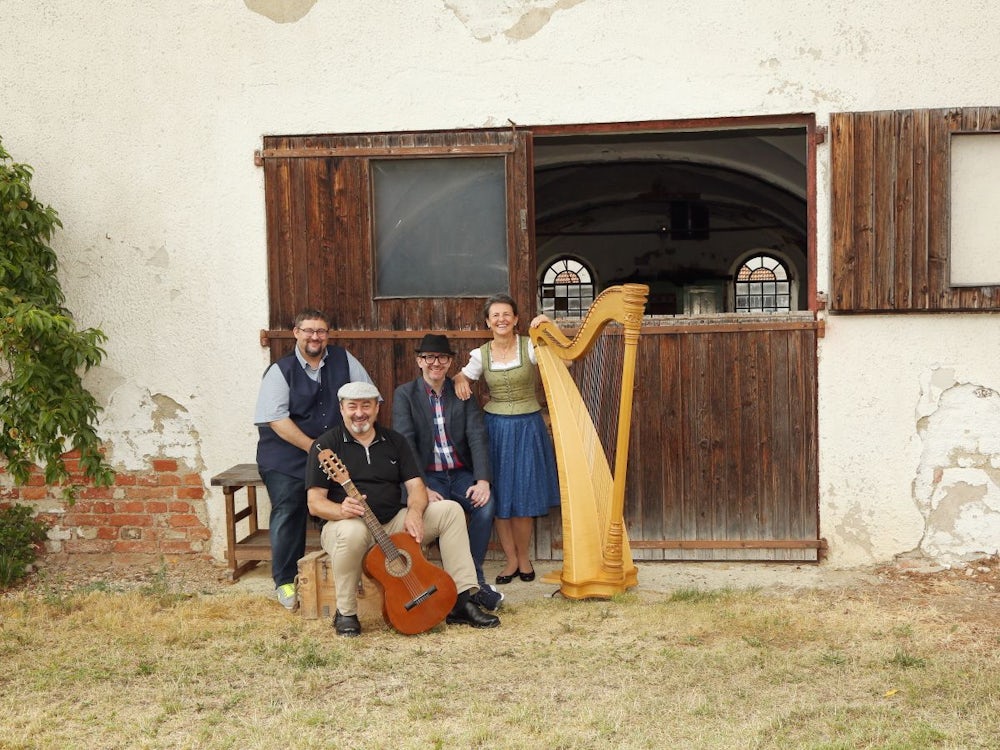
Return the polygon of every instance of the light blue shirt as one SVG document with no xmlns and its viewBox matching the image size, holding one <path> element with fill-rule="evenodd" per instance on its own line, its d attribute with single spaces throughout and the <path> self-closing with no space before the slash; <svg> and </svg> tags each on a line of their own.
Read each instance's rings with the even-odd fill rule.
<svg viewBox="0 0 1000 750">
<path fill-rule="evenodd" d="M 254 415 L 254 424 L 260 426 L 289 417 L 289 386 L 279 368 L 272 364 L 263 376 Z M 362 381 L 374 384 L 364 367 L 351 353 L 345 350 L 349 367 L 350 382 Z M 318 382 L 329 351 L 324 349 L 323 359 L 317 368 L 312 368 L 296 346 L 294 350 L 295 356 L 309 378 Z"/>
</svg>

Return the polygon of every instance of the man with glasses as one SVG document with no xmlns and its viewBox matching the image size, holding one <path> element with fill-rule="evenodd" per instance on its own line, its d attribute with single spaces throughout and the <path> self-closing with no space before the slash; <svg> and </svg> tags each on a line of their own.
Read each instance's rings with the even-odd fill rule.
<svg viewBox="0 0 1000 750">
<path fill-rule="evenodd" d="M 423 471 L 430 501 L 455 500 L 469 515 L 469 542 L 480 590 L 472 600 L 486 610 L 497 611 L 504 596 L 486 582 L 482 568 L 493 526 L 494 506 L 490 485 L 492 478 L 488 440 L 480 407 L 475 399 L 457 399 L 451 378 L 447 376 L 455 353 L 445 335 L 427 334 L 416 349 L 416 362 L 422 374 L 414 380 L 395 389 L 392 407 L 392 428 L 407 438 Z"/>
<path fill-rule="evenodd" d="M 271 365 L 263 376 L 254 417 L 259 433 L 257 464 L 271 503 L 269 533 L 272 555 L 272 573 L 278 601 L 288 610 L 294 609 L 296 602 L 295 580 L 298 560 L 304 555 L 308 513 L 305 481 L 306 463 L 312 440 L 341 421 L 337 391 L 348 382 L 372 382 L 366 370 L 356 358 L 339 345 L 328 345 L 329 323 L 326 314 L 314 309 L 306 309 L 296 316 L 293 327 L 296 344 L 294 350 Z"/>
</svg>

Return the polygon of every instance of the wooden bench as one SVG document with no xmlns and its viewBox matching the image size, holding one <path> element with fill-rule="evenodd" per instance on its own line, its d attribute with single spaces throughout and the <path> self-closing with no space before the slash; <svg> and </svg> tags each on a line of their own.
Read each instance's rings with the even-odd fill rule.
<svg viewBox="0 0 1000 750">
<path fill-rule="evenodd" d="M 259 527 L 256 488 L 264 485 L 255 463 L 235 465 L 211 478 L 211 486 L 221 486 L 223 490 L 226 516 L 227 558 L 230 579 L 234 581 L 262 561 L 272 560 L 271 548 L 268 529 Z M 320 550 L 319 531 L 310 527 L 307 531 L 306 552 Z M 242 489 L 246 489 L 246 506 L 236 511 L 236 495 Z M 247 534 L 239 538 L 238 523 L 247 520 Z"/>
</svg>

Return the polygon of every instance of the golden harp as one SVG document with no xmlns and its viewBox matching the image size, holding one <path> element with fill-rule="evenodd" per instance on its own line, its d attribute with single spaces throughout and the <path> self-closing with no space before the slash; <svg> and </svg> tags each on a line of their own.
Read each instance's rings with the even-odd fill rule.
<svg viewBox="0 0 1000 750">
<path fill-rule="evenodd" d="M 550 321 L 530 329 L 546 397 L 551 422 L 560 484 L 563 539 L 563 568 L 557 579 L 553 573 L 546 580 L 560 583 L 562 595 L 573 599 L 608 598 L 637 584 L 637 569 L 633 563 L 623 515 L 637 347 L 649 287 L 639 284 L 627 284 L 608 288 L 595 299 L 574 339 L 570 340 Z M 571 368 L 566 364 L 580 361 Z"/>
</svg>

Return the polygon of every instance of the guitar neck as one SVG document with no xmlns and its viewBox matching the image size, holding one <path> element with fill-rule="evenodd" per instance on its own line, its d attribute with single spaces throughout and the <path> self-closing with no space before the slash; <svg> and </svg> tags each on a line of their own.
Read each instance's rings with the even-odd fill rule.
<svg viewBox="0 0 1000 750">
<path fill-rule="evenodd" d="M 361 503 L 364 509 L 363 519 L 376 542 L 383 550 L 387 558 L 393 559 L 399 554 L 397 549 L 366 501 L 351 479 L 348 479 L 340 483 L 347 495 Z"/>
</svg>

